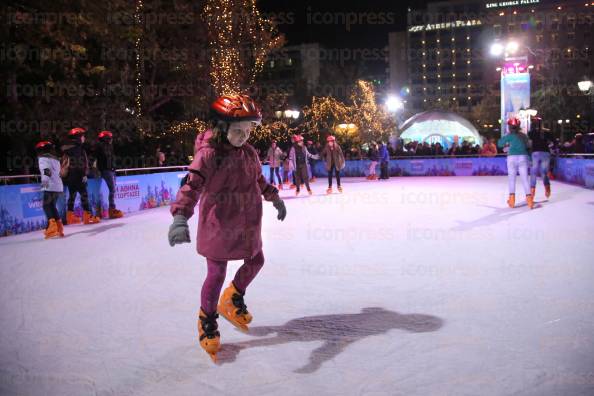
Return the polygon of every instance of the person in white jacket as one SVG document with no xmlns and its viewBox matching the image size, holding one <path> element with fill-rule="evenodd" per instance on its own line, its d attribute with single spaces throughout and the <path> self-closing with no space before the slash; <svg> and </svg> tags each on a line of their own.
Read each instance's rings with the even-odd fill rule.
<svg viewBox="0 0 594 396">
<path fill-rule="evenodd" d="M 57 202 L 63 191 L 63 183 L 60 175 L 61 165 L 55 153 L 55 147 L 51 141 L 40 141 L 35 147 L 38 154 L 38 163 L 41 176 L 41 189 L 43 192 L 43 209 L 48 221 L 48 225 L 44 233 L 46 239 L 60 237 L 64 237 L 63 228 L 63 224 L 57 208 Z"/>
<path fill-rule="evenodd" d="M 280 175 L 280 168 L 282 164 L 282 159 L 283 153 L 281 149 L 277 145 L 276 140 L 273 140 L 270 148 L 267 153 L 267 159 L 269 164 L 270 172 L 270 179 L 269 183 L 275 186 L 274 179 L 274 175 L 276 174 L 278 181 L 278 186 L 279 190 L 282 190 L 283 181 Z"/>
</svg>

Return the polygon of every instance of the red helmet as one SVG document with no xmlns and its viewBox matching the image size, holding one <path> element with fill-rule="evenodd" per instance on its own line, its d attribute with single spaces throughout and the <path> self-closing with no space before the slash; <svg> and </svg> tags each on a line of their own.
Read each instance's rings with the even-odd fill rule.
<svg viewBox="0 0 594 396">
<path fill-rule="evenodd" d="M 99 139 L 111 139 L 113 138 L 113 134 L 109 131 L 101 131 L 98 136 Z"/>
<path fill-rule="evenodd" d="M 84 134 L 87 131 L 83 128 L 73 128 L 68 132 L 68 136 L 71 137 L 76 137 Z"/>
<path fill-rule="evenodd" d="M 303 141 L 304 140 L 302 136 L 300 135 L 294 135 L 293 137 L 293 141 L 296 143 L 300 141 Z"/>
<path fill-rule="evenodd" d="M 521 123 L 521 122 L 518 118 L 514 117 L 513 117 L 509 119 L 507 123 L 509 127 L 520 127 Z"/>
<path fill-rule="evenodd" d="M 35 145 L 35 149 L 39 151 L 44 150 L 49 150 L 53 148 L 54 148 L 54 144 L 50 141 L 40 141 Z"/>
<path fill-rule="evenodd" d="M 261 112 L 257 105 L 249 96 L 245 95 L 236 94 L 234 95 L 224 95 L 215 100 L 211 105 L 211 112 L 215 118 L 230 122 L 237 121 L 253 121 L 260 122 L 262 118 Z"/>
<path fill-rule="evenodd" d="M 331 136 L 328 136 L 326 140 L 328 141 L 326 142 L 335 142 L 335 140 L 336 140 L 334 136 L 330 135 Z"/>
</svg>

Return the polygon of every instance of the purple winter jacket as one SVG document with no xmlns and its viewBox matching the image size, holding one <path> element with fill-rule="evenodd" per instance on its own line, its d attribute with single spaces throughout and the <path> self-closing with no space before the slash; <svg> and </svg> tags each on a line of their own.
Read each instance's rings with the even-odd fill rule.
<svg viewBox="0 0 594 396">
<path fill-rule="evenodd" d="M 278 190 L 269 184 L 262 175 L 261 164 L 255 149 L 248 143 L 239 148 L 230 147 L 225 150 L 225 155 L 218 168 L 215 159 L 215 151 L 208 143 L 208 139 L 213 133 L 209 130 L 197 137 L 194 158 L 189 167 L 188 183 L 181 187 L 171 208 L 171 215 L 183 214 L 188 219 L 192 217 L 196 205 L 199 200 L 199 209 L 197 239 L 197 252 L 201 255 L 214 260 L 237 260 L 255 257 L 262 248 L 261 230 L 262 208 L 262 196 L 268 201 L 278 200 Z"/>
</svg>

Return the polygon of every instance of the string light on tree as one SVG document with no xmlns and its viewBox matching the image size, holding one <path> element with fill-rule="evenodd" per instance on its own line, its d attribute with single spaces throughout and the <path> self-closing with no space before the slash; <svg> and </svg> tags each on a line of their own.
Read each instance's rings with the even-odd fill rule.
<svg viewBox="0 0 594 396">
<path fill-rule="evenodd" d="M 283 42 L 282 36 L 278 36 L 273 23 L 266 19 L 262 18 L 256 6 L 256 0 L 207 0 L 204 9 L 203 17 L 208 27 L 211 71 L 210 72 L 211 81 L 216 95 L 232 94 L 242 92 L 243 88 L 254 83 L 256 77 L 261 71 L 267 56 L 272 49 L 279 48 Z"/>
</svg>

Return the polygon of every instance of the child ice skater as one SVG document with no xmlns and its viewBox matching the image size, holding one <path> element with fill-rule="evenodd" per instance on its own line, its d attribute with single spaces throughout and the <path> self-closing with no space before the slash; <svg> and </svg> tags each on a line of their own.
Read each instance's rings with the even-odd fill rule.
<svg viewBox="0 0 594 396">
<path fill-rule="evenodd" d="M 533 196 L 531 195 L 528 174 L 529 158 L 528 147 L 528 137 L 524 134 L 520 132 L 520 120 L 516 118 L 511 118 L 508 122 L 508 128 L 510 132 L 506 135 L 500 138 L 497 144 L 500 148 L 509 145 L 507 160 L 507 164 L 509 188 L 509 197 L 507 201 L 509 207 L 512 208 L 515 206 L 515 192 L 516 176 L 519 171 L 527 202 L 529 208 L 532 209 L 534 206 Z"/>
<path fill-rule="evenodd" d="M 282 221 L 286 216 L 286 208 L 278 194 L 278 190 L 268 183 L 262 173 L 261 165 L 256 150 L 247 141 L 255 124 L 261 122 L 261 113 L 255 103 L 246 95 L 229 95 L 218 98 L 211 106 L 213 128 L 198 136 L 195 156 L 190 166 L 186 183 L 181 187 L 170 210 L 174 218 L 168 236 L 170 245 L 190 242 L 187 220 L 193 215 L 196 204 L 200 200 L 197 239 L 197 252 L 207 260 L 207 276 L 202 287 L 198 326 L 200 346 L 215 360 L 220 347 L 220 335 L 217 322 L 217 312 L 237 327 L 245 331 L 252 319 L 243 298 L 249 285 L 264 265 L 261 234 L 262 198 L 273 203 L 278 212 L 277 218 Z M 220 296 L 226 273 L 228 260 L 245 260 L 233 280 Z"/>
<path fill-rule="evenodd" d="M 321 154 L 322 157 L 325 161 L 326 169 L 328 173 L 328 185 L 327 194 L 332 194 L 332 183 L 333 175 L 337 176 L 336 177 L 338 191 L 341 193 L 343 192 L 341 185 L 340 172 L 345 166 L 345 161 L 343 153 L 334 136 L 327 136 L 327 144 Z"/>
<path fill-rule="evenodd" d="M 44 233 L 46 239 L 60 237 L 64 237 L 63 228 L 63 224 L 57 208 L 57 202 L 59 198 L 63 193 L 63 184 L 60 175 L 61 164 L 56 155 L 54 143 L 47 141 L 41 141 L 35 146 L 38 156 L 38 163 L 41 176 L 41 189 L 43 192 L 43 209 L 48 221 L 48 225 Z"/>
<path fill-rule="evenodd" d="M 309 176 L 308 171 L 309 159 L 320 159 L 319 155 L 314 155 L 310 153 L 304 145 L 304 138 L 300 135 L 296 135 L 292 138 L 294 143 L 289 154 L 295 180 L 296 190 L 296 195 L 300 195 L 300 187 L 304 183 L 310 196 L 313 194 L 309 182 Z"/>
<path fill-rule="evenodd" d="M 530 176 L 531 194 L 534 198 L 536 192 L 537 176 L 539 169 L 542 176 L 545 191 L 546 198 L 549 198 L 551 194 L 550 181 L 548 174 L 549 173 L 550 159 L 550 151 L 549 146 L 552 142 L 552 139 L 543 131 L 541 118 L 532 116 L 529 137 L 531 141 L 532 157 L 532 164 Z"/>
</svg>

